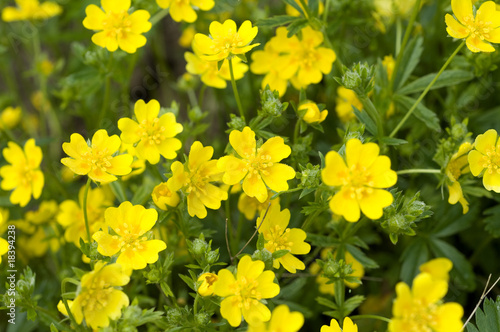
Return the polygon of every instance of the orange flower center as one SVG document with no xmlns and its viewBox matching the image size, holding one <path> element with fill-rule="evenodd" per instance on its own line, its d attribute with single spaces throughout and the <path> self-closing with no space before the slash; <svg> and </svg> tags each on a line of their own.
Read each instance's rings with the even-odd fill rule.
<svg viewBox="0 0 500 332">
<path fill-rule="evenodd" d="M 467 31 L 472 38 L 478 37 L 482 40 L 486 39 L 490 39 L 490 32 L 493 30 L 491 26 L 491 22 L 487 22 L 479 21 L 476 22 L 472 16 L 468 16 L 464 18 L 465 24 Z"/>
<path fill-rule="evenodd" d="M 368 172 L 365 167 L 358 164 L 353 165 L 347 170 L 340 173 L 339 176 L 342 179 L 343 185 L 346 190 L 345 192 L 346 198 L 360 200 L 367 196 L 371 195 L 373 192 L 373 188 L 374 183 L 372 179 L 372 175 Z"/>
<path fill-rule="evenodd" d="M 125 10 L 120 12 L 115 12 L 107 13 L 106 18 L 103 20 L 102 25 L 103 29 L 108 37 L 122 39 L 127 38 L 127 34 L 131 32 L 132 22 L 129 17 L 129 15 Z"/>
<path fill-rule="evenodd" d="M 166 183 L 158 187 L 157 192 L 157 196 L 162 197 L 171 197 L 172 195 L 172 193 L 166 184 Z"/>
<path fill-rule="evenodd" d="M 260 292 L 257 292 L 258 283 L 255 279 L 251 279 L 244 277 L 237 280 L 234 284 L 230 286 L 233 292 L 234 296 L 233 300 L 233 304 L 241 308 L 249 309 L 252 304 L 257 304 L 258 300 L 262 299 Z"/>
<path fill-rule="evenodd" d="M 482 167 L 488 170 L 486 170 L 489 174 L 493 174 L 495 172 L 500 175 L 500 151 L 496 151 L 495 147 L 493 144 L 492 146 L 486 149 L 486 154 L 482 156 L 483 163 Z"/>
<path fill-rule="evenodd" d="M 165 138 L 165 133 L 166 129 L 162 126 L 160 126 L 158 117 L 151 121 L 143 120 L 139 125 L 138 134 L 141 138 L 142 141 L 149 145 L 160 145 Z"/>
<path fill-rule="evenodd" d="M 225 37 L 216 39 L 214 39 L 214 43 L 211 47 L 211 51 L 215 54 L 221 53 L 227 57 L 232 53 L 234 49 L 244 47 L 242 40 L 237 32 L 230 29 Z"/>
<path fill-rule="evenodd" d="M 270 228 L 264 232 L 263 231 L 264 237 L 267 241 L 265 248 L 271 252 L 271 253 L 280 250 L 290 250 L 294 243 L 288 240 L 290 230 L 288 227 L 284 232 L 279 225 L 274 225 L 276 226 Z"/>
</svg>

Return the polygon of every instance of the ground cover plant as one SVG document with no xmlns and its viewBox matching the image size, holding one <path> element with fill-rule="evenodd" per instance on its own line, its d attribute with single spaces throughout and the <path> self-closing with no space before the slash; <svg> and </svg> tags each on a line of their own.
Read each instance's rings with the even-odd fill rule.
<svg viewBox="0 0 500 332">
<path fill-rule="evenodd" d="M 0 260 L 0 331 L 150 331 L 491 332 L 500 331 L 500 293 L 497 283 L 500 272 L 500 103 L 499 82 L 500 6 L 493 1 L 451 0 L 175 0 L 112 0 L 78 1 L 0 0 Z"/>
</svg>

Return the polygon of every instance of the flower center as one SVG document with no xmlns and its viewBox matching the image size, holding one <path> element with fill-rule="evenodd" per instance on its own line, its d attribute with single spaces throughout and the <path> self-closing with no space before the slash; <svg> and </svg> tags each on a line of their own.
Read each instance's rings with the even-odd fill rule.
<svg viewBox="0 0 500 332">
<path fill-rule="evenodd" d="M 91 283 L 88 288 L 83 291 L 80 296 L 82 296 L 81 306 L 85 307 L 86 311 L 99 311 L 104 309 L 108 304 L 109 297 L 114 288 L 102 279 L 103 278 L 96 277 Z"/>
<path fill-rule="evenodd" d="M 32 169 L 27 165 L 25 165 L 24 168 L 21 169 L 21 177 L 20 175 L 21 186 L 26 187 L 31 187 L 33 180 L 34 170 Z"/>
<path fill-rule="evenodd" d="M 186 193 L 188 193 L 188 194 L 193 192 L 197 197 L 199 197 L 206 194 L 206 185 L 208 181 L 209 183 L 209 176 L 203 174 L 198 170 L 193 173 L 190 174 L 192 175 L 188 178 L 186 186 L 187 185 Z"/>
<path fill-rule="evenodd" d="M 240 308 L 249 309 L 251 304 L 255 304 L 262 298 L 260 292 L 257 292 L 258 282 L 254 279 L 248 279 L 244 277 L 235 282 L 231 287 L 234 293 L 234 298 L 232 302 Z"/>
<path fill-rule="evenodd" d="M 158 117 L 151 121 L 143 120 L 139 125 L 138 134 L 143 142 L 148 145 L 160 145 L 165 138 L 165 127 L 160 126 Z"/>
<path fill-rule="evenodd" d="M 401 319 L 404 323 L 405 331 L 412 332 L 431 332 L 435 330 L 436 319 L 435 318 L 437 309 L 437 305 L 433 304 L 427 304 L 426 302 L 419 299 L 413 299 L 413 302 L 405 308 L 405 311 Z"/>
<path fill-rule="evenodd" d="M 129 15 L 125 10 L 120 12 L 112 12 L 107 14 L 106 18 L 102 22 L 103 29 L 106 33 L 108 37 L 115 38 L 123 39 L 127 37 L 127 34 L 131 32 L 132 22 L 129 17 Z"/>
<path fill-rule="evenodd" d="M 234 49 L 244 46 L 242 41 L 238 33 L 231 30 L 229 30 L 227 36 L 222 38 L 214 39 L 214 44 L 210 47 L 215 54 L 222 53 L 226 56 L 230 55 Z"/>
<path fill-rule="evenodd" d="M 468 16 L 464 18 L 464 19 L 467 30 L 467 31 L 472 38 L 479 37 L 481 41 L 482 40 L 486 39 L 490 39 L 490 33 L 493 29 L 491 27 L 491 22 L 487 22 L 479 21 L 476 22 L 472 16 Z"/>
<path fill-rule="evenodd" d="M 346 198 L 360 200 L 367 196 L 371 195 L 373 192 L 373 187 L 374 183 L 371 174 L 367 172 L 366 167 L 362 166 L 358 164 L 354 164 L 347 171 L 343 171 L 338 175 L 342 180 L 344 186 L 346 190 L 345 192 Z"/>
<path fill-rule="evenodd" d="M 124 235 L 120 238 L 119 236 L 115 235 L 114 234 L 113 239 L 117 240 L 119 239 L 120 241 L 118 246 L 121 248 L 120 251 L 123 252 L 127 250 L 131 250 L 135 251 L 144 249 L 142 242 L 148 241 L 146 236 L 140 237 L 135 234 L 130 234 L 128 230 L 124 230 L 125 235 Z"/>
<path fill-rule="evenodd" d="M 88 151 L 83 154 L 82 157 L 87 163 L 91 168 L 93 170 L 98 169 L 102 171 L 102 172 L 106 172 L 108 168 L 112 167 L 111 161 L 113 157 L 109 155 L 108 154 L 107 149 L 103 149 L 105 150 L 96 151 L 92 150 L 93 151 Z"/>
<path fill-rule="evenodd" d="M 492 174 L 495 172 L 500 175 L 500 151 L 497 152 L 494 145 L 493 145 L 486 149 L 486 154 L 482 156 L 483 164 L 483 168 L 487 169 L 486 172 L 490 173 L 488 174 Z"/>
<path fill-rule="evenodd" d="M 271 161 L 272 157 L 268 154 L 261 154 L 261 148 L 258 148 L 255 156 L 249 153 L 244 156 L 244 160 L 246 161 L 246 165 L 242 172 L 248 172 L 248 176 L 253 177 L 251 176 L 256 176 L 260 179 L 262 174 L 266 176 L 269 175 L 269 171 L 265 169 L 273 166 L 273 162 Z"/>
<path fill-rule="evenodd" d="M 267 241 L 265 248 L 271 252 L 271 253 L 280 250 L 290 250 L 293 245 L 293 242 L 289 241 L 288 238 L 290 230 L 288 227 L 284 232 L 278 224 L 274 226 L 264 232 L 264 236 Z"/>
</svg>

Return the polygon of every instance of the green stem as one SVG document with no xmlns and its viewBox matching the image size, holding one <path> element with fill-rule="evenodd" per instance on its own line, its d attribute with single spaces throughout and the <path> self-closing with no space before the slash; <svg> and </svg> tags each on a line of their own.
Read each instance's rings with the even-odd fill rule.
<svg viewBox="0 0 500 332">
<path fill-rule="evenodd" d="M 343 308 L 345 300 L 345 284 L 343 279 L 339 279 L 334 281 L 334 288 L 335 292 L 334 296 L 336 303 L 339 308 L 339 310 L 342 314 L 342 321 L 344 317 L 344 308 Z"/>
<path fill-rule="evenodd" d="M 298 119 L 295 126 L 294 132 L 293 143 L 296 144 L 298 143 L 298 139 L 300 132 L 300 126 L 302 119 L 298 118 Z"/>
<path fill-rule="evenodd" d="M 395 52 L 396 56 L 399 55 L 401 48 L 401 40 L 402 24 L 401 19 L 398 15 L 396 22 L 396 39 Z"/>
<path fill-rule="evenodd" d="M 394 86 L 394 80 L 396 76 L 397 75 L 395 75 L 399 68 L 406 45 L 407 44 L 410 37 L 413 26 L 420 9 L 421 0 L 417 0 L 415 3 L 411 17 L 405 32 L 405 34 L 398 53 L 397 52 L 397 56 L 393 74 L 390 81 L 389 86 L 390 87 L 389 91 L 392 91 Z"/>
<path fill-rule="evenodd" d="M 233 67 L 232 62 L 232 58 L 230 57 L 229 56 L 228 60 L 230 72 L 231 82 L 236 101 L 239 111 L 240 115 L 243 120 L 245 120 L 244 112 L 242 106 L 241 101 L 239 95 L 234 77 Z"/>
<path fill-rule="evenodd" d="M 349 317 L 353 320 L 362 319 L 374 319 L 390 323 L 391 320 L 388 318 L 381 316 L 376 315 L 372 315 L 368 314 L 369 315 L 357 315 L 351 316 Z"/>
<path fill-rule="evenodd" d="M 110 95 L 111 81 L 111 77 L 110 73 L 113 60 L 113 52 L 109 52 L 109 58 L 108 63 L 106 69 L 105 86 L 105 90 L 102 104 L 99 116 L 98 126 L 102 126 L 102 123 L 105 118 L 106 112 L 108 108 L 109 99 Z"/>
<path fill-rule="evenodd" d="M 437 169 L 408 169 L 406 170 L 402 170 L 395 172 L 399 175 L 404 174 L 440 174 L 441 172 L 441 170 Z"/>
<path fill-rule="evenodd" d="M 235 242 L 235 238 L 233 230 L 233 226 L 232 222 L 230 204 L 230 194 L 227 195 L 229 196 L 225 202 L 225 211 L 228 227 L 229 239 L 231 250 L 232 253 L 237 252 L 238 248 L 236 243 Z M 232 186 L 230 186 L 228 190 L 228 193 L 229 193 L 231 192 Z"/>
<path fill-rule="evenodd" d="M 160 21 L 166 16 L 167 16 L 169 12 L 169 8 L 164 8 L 166 9 L 163 9 L 158 12 L 151 18 L 150 22 L 152 25 L 153 26 L 157 24 Z"/>
<path fill-rule="evenodd" d="M 204 96 L 206 89 L 207 86 L 204 83 L 200 89 L 198 101 L 199 108 L 200 107 L 202 110 L 203 106 Z"/>
<path fill-rule="evenodd" d="M 441 75 L 450 63 L 455 56 L 461 49 L 465 45 L 465 41 L 463 41 L 448 59 L 439 71 L 434 78 L 428 85 L 403 118 L 389 136 L 390 138 L 394 137 L 399 130 L 403 125 L 419 104 Z"/>
<path fill-rule="evenodd" d="M 194 315 L 196 315 L 198 311 L 198 306 L 199 294 L 197 293 L 195 297 L 195 299 L 193 307 Z"/>
<path fill-rule="evenodd" d="M 87 209 L 87 202 L 88 194 L 90 187 L 91 180 L 92 179 L 88 178 L 84 191 L 83 202 L 83 211 L 85 224 L 88 241 L 90 244 L 91 242 L 91 237 L 88 220 Z"/>
<path fill-rule="evenodd" d="M 321 211 L 317 210 L 315 211 L 307 217 L 302 226 L 302 230 L 306 231 L 309 227 L 311 224 L 316 218 L 320 213 L 320 212 Z"/>
<path fill-rule="evenodd" d="M 81 331 L 81 326 L 76 321 L 69 307 L 67 300 L 64 296 L 62 296 L 62 300 L 66 309 L 68 316 L 73 324 L 77 331 Z M 75 282 L 73 278 L 66 278 L 62 280 L 61 285 L 61 293 L 64 294 L 66 293 L 66 283 L 71 283 L 75 284 Z"/>
</svg>

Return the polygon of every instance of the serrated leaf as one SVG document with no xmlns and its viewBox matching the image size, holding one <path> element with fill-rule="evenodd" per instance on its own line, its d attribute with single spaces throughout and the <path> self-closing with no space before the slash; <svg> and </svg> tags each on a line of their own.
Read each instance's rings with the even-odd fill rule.
<svg viewBox="0 0 500 332">
<path fill-rule="evenodd" d="M 441 130 L 439 118 L 437 116 L 434 112 L 426 107 L 420 102 L 413 112 L 413 115 L 423 122 L 426 126 L 435 131 L 440 132 Z M 409 110 L 414 104 L 417 100 L 410 97 L 399 95 L 394 95 L 393 99 L 395 103 L 401 106 L 405 111 L 409 111 Z"/>
<path fill-rule="evenodd" d="M 162 282 L 161 281 L 160 286 L 162 290 L 166 296 L 170 296 L 173 297 L 174 295 L 170 288 L 166 282 Z"/>
<path fill-rule="evenodd" d="M 361 123 L 365 124 L 366 129 L 373 135 L 376 136 L 378 135 L 378 130 L 376 124 L 373 120 L 368 114 L 367 112 L 362 112 L 358 110 L 355 106 L 352 106 L 355 115 Z"/>
<path fill-rule="evenodd" d="M 410 76 L 413 71 L 418 64 L 423 50 L 422 43 L 423 45 L 423 37 L 415 37 L 408 43 L 406 47 L 402 56 L 401 61 L 395 76 L 394 83 L 394 90 L 396 91 L 400 89 L 404 84 Z"/>
<path fill-rule="evenodd" d="M 351 312 L 355 310 L 365 299 L 365 297 L 361 295 L 356 295 L 351 297 L 344 302 L 343 311 L 344 309 L 344 315 L 348 316 Z"/>
<path fill-rule="evenodd" d="M 301 18 L 292 16 L 284 15 L 278 15 L 271 17 L 257 20 L 256 24 L 259 28 L 262 27 L 274 28 L 275 27 L 291 23 Z"/>
<path fill-rule="evenodd" d="M 475 314 L 475 320 L 477 328 L 471 323 L 468 323 L 467 327 L 467 331 L 472 332 L 495 332 L 500 331 L 500 296 L 497 296 L 496 301 L 492 299 L 485 299 L 484 301 L 482 311 L 479 307 Z"/>
<path fill-rule="evenodd" d="M 182 274 L 178 274 L 178 275 L 188 286 L 189 287 L 194 291 L 196 291 L 195 282 L 191 278 L 187 276 Z"/>
<path fill-rule="evenodd" d="M 300 199 L 305 196 L 317 190 L 317 188 L 305 188 L 305 190 L 304 188 L 299 196 L 299 200 Z"/>
<path fill-rule="evenodd" d="M 456 85 L 473 79 L 474 75 L 472 71 L 462 70 L 448 70 L 443 72 L 431 88 L 432 90 L 444 87 Z M 419 78 L 403 87 L 397 91 L 398 94 L 405 95 L 420 92 L 424 90 L 435 77 L 437 73 L 432 73 Z"/>
<path fill-rule="evenodd" d="M 394 146 L 406 144 L 408 143 L 408 141 L 401 139 L 389 137 L 384 137 L 381 139 L 381 143 L 383 143 L 387 145 Z"/>
<path fill-rule="evenodd" d="M 310 233 L 307 233 L 307 237 L 306 238 L 309 243 L 314 246 L 323 247 L 330 247 L 338 245 L 340 243 L 339 240 L 332 237 L 322 235 L 318 235 Z"/>
</svg>

